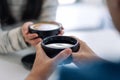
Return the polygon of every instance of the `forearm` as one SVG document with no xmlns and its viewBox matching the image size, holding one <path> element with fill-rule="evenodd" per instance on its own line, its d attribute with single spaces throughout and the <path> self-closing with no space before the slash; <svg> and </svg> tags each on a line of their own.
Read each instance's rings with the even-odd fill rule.
<svg viewBox="0 0 120 80">
<path fill-rule="evenodd" d="M 107 3 L 110 13 L 112 17 L 113 22 L 117 29 L 120 30 L 120 0 L 107 0 Z"/>
<path fill-rule="evenodd" d="M 41 71 L 37 70 L 38 71 L 31 70 L 30 74 L 29 74 L 25 80 L 48 80 L 47 77 L 43 76 L 46 75 L 48 75 L 43 73 L 45 72 L 42 73 Z M 40 74 L 40 72 L 41 72 L 41 73 Z"/>
<path fill-rule="evenodd" d="M 18 28 L 8 31 L 1 31 L 0 34 L 0 39 L 1 37 L 0 42 L 0 53 L 11 53 L 19 50 L 24 49 L 28 47 L 23 38 L 20 28 Z"/>
<path fill-rule="evenodd" d="M 49 61 L 43 64 L 42 66 L 38 67 L 38 64 L 35 63 L 37 63 L 35 59 L 35 61 L 33 67 L 31 71 L 27 77 L 26 80 L 48 80 L 48 79 L 54 71 L 56 69 L 55 65 L 56 67 L 57 65 L 50 62 Z M 41 59 L 39 62 L 42 61 Z"/>
<path fill-rule="evenodd" d="M 43 79 L 43 78 L 39 76 L 34 74 L 30 74 L 30 76 L 29 74 L 25 80 L 46 80 L 48 79 Z"/>
</svg>

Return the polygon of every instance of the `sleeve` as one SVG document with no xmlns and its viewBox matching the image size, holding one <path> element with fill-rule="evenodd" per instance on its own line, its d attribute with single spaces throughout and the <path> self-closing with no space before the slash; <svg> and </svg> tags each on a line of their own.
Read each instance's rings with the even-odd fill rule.
<svg viewBox="0 0 120 80">
<path fill-rule="evenodd" d="M 0 53 L 1 53 L 5 54 L 14 52 L 20 50 L 27 48 L 28 46 L 25 42 L 23 37 L 22 34 L 20 26 L 19 28 L 13 29 L 9 31 L 4 31 L 0 30 Z"/>
<path fill-rule="evenodd" d="M 58 4 L 58 0 L 45 0 L 42 8 L 42 12 L 40 17 L 40 21 L 54 21 L 56 18 L 56 13 Z"/>
</svg>

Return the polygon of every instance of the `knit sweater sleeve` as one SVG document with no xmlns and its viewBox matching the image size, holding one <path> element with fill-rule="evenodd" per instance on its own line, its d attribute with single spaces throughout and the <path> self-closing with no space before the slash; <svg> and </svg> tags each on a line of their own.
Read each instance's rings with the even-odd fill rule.
<svg viewBox="0 0 120 80">
<path fill-rule="evenodd" d="M 18 28 L 10 30 L 11 31 L 2 31 L 1 29 L 0 34 L 0 53 L 1 53 L 5 54 L 6 52 L 6 54 L 9 53 L 10 53 L 24 49 L 28 47 L 24 40 L 23 36 L 22 35 L 21 29 L 19 26 Z"/>
</svg>

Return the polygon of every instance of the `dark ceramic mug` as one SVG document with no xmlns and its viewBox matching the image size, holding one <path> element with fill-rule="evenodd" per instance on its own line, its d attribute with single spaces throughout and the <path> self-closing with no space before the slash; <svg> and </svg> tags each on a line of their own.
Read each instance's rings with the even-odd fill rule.
<svg viewBox="0 0 120 80">
<path fill-rule="evenodd" d="M 49 37 L 48 37 L 44 39 L 43 40 L 41 44 L 41 45 L 43 49 L 47 55 L 48 57 L 52 58 L 56 56 L 56 55 L 60 53 L 60 51 L 64 50 L 66 48 L 71 48 L 73 52 L 77 52 L 78 51 L 80 46 L 79 45 L 78 41 L 74 38 L 67 36 L 51 36 Z M 72 55 L 69 57 L 67 57 L 69 58 L 64 61 L 63 60 L 63 64 L 67 64 L 72 62 Z"/>
<path fill-rule="evenodd" d="M 53 21 L 49 22 L 41 22 L 36 24 L 30 25 L 29 30 L 30 33 L 37 33 L 39 37 L 43 39 L 50 36 L 58 35 L 60 32 L 62 28 L 62 25 L 61 24 L 57 22 L 51 22 Z"/>
<path fill-rule="evenodd" d="M 43 39 L 50 36 L 58 35 L 62 29 L 63 27 L 61 26 L 63 25 L 57 22 L 51 21 L 45 21 L 43 22 L 37 23 L 29 26 L 29 32 L 32 33 L 37 33 L 39 38 L 42 38 Z M 30 70 L 32 67 L 35 59 L 35 55 L 37 54 L 34 53 L 30 53 L 32 54 L 29 54 L 25 56 L 21 59 L 21 61 L 24 67 Z"/>
</svg>

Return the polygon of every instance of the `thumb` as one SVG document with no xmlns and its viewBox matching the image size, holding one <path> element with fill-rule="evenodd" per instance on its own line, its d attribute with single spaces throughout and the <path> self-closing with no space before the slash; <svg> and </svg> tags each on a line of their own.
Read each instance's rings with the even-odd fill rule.
<svg viewBox="0 0 120 80">
<path fill-rule="evenodd" d="M 41 45 L 39 44 L 41 43 L 38 44 L 35 46 L 37 54 L 35 55 L 38 56 L 43 57 L 46 58 L 44 57 L 48 58 L 48 57 L 44 51 Z"/>
<path fill-rule="evenodd" d="M 34 23 L 32 22 L 27 22 L 23 24 L 23 31 L 26 33 L 28 33 L 28 27 Z"/>
<path fill-rule="evenodd" d="M 53 58 L 53 59 L 55 63 L 55 64 L 59 64 L 60 63 L 66 59 L 72 54 L 72 50 L 70 49 L 66 49 L 62 51 L 61 51 L 58 55 Z"/>
</svg>

